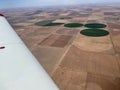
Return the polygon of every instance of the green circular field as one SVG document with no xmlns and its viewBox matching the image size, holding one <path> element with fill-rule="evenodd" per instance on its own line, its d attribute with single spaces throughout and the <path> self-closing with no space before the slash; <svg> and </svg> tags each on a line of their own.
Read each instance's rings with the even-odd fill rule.
<svg viewBox="0 0 120 90">
<path fill-rule="evenodd" d="M 97 23 L 89 23 L 91 24 L 86 24 L 85 27 L 90 28 L 104 28 L 108 25 Z"/>
<path fill-rule="evenodd" d="M 40 26 L 46 26 L 48 24 L 53 22 L 53 20 L 44 20 L 46 21 L 42 21 L 35 23 L 35 25 Z"/>
<path fill-rule="evenodd" d="M 62 19 L 72 19 L 72 17 L 61 17 L 63 18 L 59 18 Z"/>
<path fill-rule="evenodd" d="M 55 26 L 65 24 L 63 23 L 50 23 L 48 24 L 44 25 L 46 26 Z"/>
<path fill-rule="evenodd" d="M 87 36 L 97 37 L 109 35 L 109 32 L 105 30 L 101 29 L 84 29 L 86 30 L 82 30 L 80 33 Z"/>
<path fill-rule="evenodd" d="M 35 25 L 40 26 L 55 26 L 65 24 L 63 23 L 53 23 L 53 20 L 44 20 L 46 21 L 42 21 L 35 23 Z"/>
<path fill-rule="evenodd" d="M 73 28 L 82 27 L 83 25 L 84 24 L 76 23 L 70 23 L 63 25 L 66 27 Z"/>
</svg>

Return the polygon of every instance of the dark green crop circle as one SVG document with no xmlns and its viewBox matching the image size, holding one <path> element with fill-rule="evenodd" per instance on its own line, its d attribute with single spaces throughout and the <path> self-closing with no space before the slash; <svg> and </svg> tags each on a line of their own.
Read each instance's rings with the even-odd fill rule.
<svg viewBox="0 0 120 90">
<path fill-rule="evenodd" d="M 65 24 L 63 23 L 56 23 L 52 21 L 54 20 L 44 20 L 46 21 L 42 21 L 35 23 L 35 25 L 40 26 L 55 26 Z"/>
<path fill-rule="evenodd" d="M 53 22 L 53 20 L 45 20 L 43 21 L 42 21 L 35 23 L 35 25 L 40 26 L 46 26 L 48 24 Z"/>
<path fill-rule="evenodd" d="M 66 27 L 73 28 L 82 27 L 83 25 L 84 24 L 76 23 L 70 23 L 63 25 Z"/>
<path fill-rule="evenodd" d="M 90 28 L 104 28 L 108 25 L 97 23 L 91 23 L 89 24 L 85 24 L 85 27 Z"/>
<path fill-rule="evenodd" d="M 97 37 L 109 35 L 109 32 L 105 30 L 101 29 L 84 29 L 86 30 L 82 30 L 80 33 L 83 35 L 95 37 Z"/>
<path fill-rule="evenodd" d="M 49 23 L 44 26 L 55 26 L 65 24 L 63 23 L 55 23 L 51 22 L 53 23 Z"/>
</svg>

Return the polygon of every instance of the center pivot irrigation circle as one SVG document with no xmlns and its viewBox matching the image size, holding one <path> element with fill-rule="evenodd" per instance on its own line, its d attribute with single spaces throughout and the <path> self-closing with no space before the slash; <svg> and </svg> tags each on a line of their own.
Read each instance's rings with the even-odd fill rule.
<svg viewBox="0 0 120 90">
<path fill-rule="evenodd" d="M 108 25 L 97 23 L 91 23 L 89 24 L 85 24 L 85 27 L 90 28 L 104 28 Z"/>
<path fill-rule="evenodd" d="M 101 29 L 84 29 L 86 30 L 82 30 L 80 33 L 83 35 L 94 37 L 97 37 L 109 35 L 109 32 L 105 30 Z"/>
<path fill-rule="evenodd" d="M 63 25 L 66 27 L 73 28 L 82 27 L 83 25 L 84 24 L 76 23 L 70 23 Z"/>
<path fill-rule="evenodd" d="M 52 21 L 54 20 L 44 20 L 46 21 L 42 21 L 35 23 L 35 25 L 40 26 L 55 26 L 65 24 L 63 23 L 56 23 Z"/>
</svg>

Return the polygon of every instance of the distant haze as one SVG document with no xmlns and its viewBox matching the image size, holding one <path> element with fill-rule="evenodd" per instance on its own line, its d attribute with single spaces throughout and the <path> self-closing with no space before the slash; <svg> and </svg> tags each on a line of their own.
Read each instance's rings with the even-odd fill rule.
<svg viewBox="0 0 120 90">
<path fill-rule="evenodd" d="M 107 3 L 105 2 L 111 3 L 115 3 L 119 2 L 120 4 L 120 0 L 0 0 L 0 9 L 3 8 L 8 8 L 23 7 L 28 7 L 43 6 L 48 6 L 63 5 L 67 5 L 82 4 L 97 3 Z"/>
</svg>

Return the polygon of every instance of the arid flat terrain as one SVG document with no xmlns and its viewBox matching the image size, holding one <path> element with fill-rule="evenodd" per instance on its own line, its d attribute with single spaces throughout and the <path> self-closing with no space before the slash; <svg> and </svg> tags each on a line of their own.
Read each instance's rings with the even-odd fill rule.
<svg viewBox="0 0 120 90">
<path fill-rule="evenodd" d="M 106 5 L 83 5 L 60 7 L 32 8 L 24 8 L 8 10 L 4 10 L 2 11 L 5 15 L 12 26 L 18 34 L 28 47 L 48 73 L 53 79 L 60 89 L 61 90 L 120 90 L 120 4 L 112 4 L 108 5 L 104 4 Z M 92 23 L 101 23 L 107 25 L 107 27 L 103 28 L 101 28 L 109 32 L 109 34 L 104 36 L 100 36 L 98 37 L 82 35 L 80 32 L 85 29 L 87 29 L 87 27 L 81 26 L 83 27 L 72 28 L 66 27 L 63 25 L 68 23 L 79 23 L 83 24 Z M 61 25 L 51 26 L 39 26 L 34 23 L 36 23 L 41 21 L 45 21 L 46 20 L 53 20 L 54 23 L 65 23 Z"/>
</svg>

